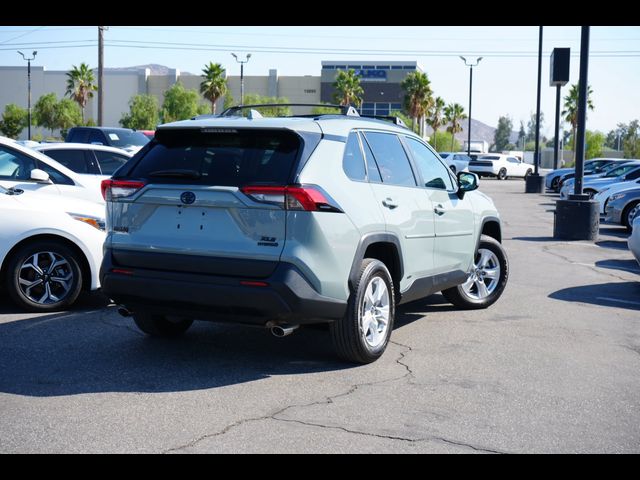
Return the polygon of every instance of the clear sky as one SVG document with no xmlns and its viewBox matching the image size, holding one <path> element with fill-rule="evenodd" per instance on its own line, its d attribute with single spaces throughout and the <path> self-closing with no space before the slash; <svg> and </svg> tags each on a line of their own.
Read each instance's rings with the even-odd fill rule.
<svg viewBox="0 0 640 480">
<path fill-rule="evenodd" d="M 119 67 L 156 63 L 198 74 L 208 61 L 220 63 L 233 75 L 239 75 L 239 66 L 229 53 L 253 54 L 245 69 L 245 75 L 267 75 L 270 68 L 277 68 L 281 75 L 319 75 L 322 60 L 416 60 L 430 78 L 435 95 L 443 97 L 446 102 L 459 102 L 468 111 L 469 70 L 458 56 L 485 57 L 474 71 L 473 92 L 473 117 L 495 127 L 500 115 L 511 115 L 516 131 L 521 120 L 526 123 L 536 106 L 538 26 L 512 27 L 465 27 L 322 26 L 235 26 L 213 27 L 197 26 L 127 27 L 110 26 L 105 35 L 105 67 Z M 593 89 L 595 110 L 589 113 L 587 128 L 607 132 L 619 122 L 626 123 L 640 117 L 640 27 L 591 27 L 589 82 Z M 0 65 L 25 65 L 16 51 L 39 51 L 33 65 L 45 66 L 48 70 L 66 70 L 82 61 L 97 68 L 97 27 L 33 26 L 2 26 L 0 30 Z M 577 83 L 579 70 L 580 27 L 544 27 L 542 71 L 542 110 L 545 115 L 543 134 L 551 138 L 555 111 L 555 89 L 549 86 L 549 58 L 553 47 L 571 47 L 571 83 Z M 565 96 L 568 86 L 562 89 Z"/>
</svg>

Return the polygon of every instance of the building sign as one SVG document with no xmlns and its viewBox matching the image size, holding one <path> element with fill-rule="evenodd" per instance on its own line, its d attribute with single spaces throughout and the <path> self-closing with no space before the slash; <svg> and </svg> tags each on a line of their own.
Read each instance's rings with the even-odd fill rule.
<svg viewBox="0 0 640 480">
<path fill-rule="evenodd" d="M 355 74 L 359 77 L 362 82 L 387 82 L 387 73 L 385 70 L 359 69 L 360 70 L 355 70 Z"/>
</svg>

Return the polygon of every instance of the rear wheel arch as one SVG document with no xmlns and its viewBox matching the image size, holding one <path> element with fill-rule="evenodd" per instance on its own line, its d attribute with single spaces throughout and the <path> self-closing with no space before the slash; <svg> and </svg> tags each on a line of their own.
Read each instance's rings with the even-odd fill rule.
<svg viewBox="0 0 640 480">
<path fill-rule="evenodd" d="M 352 293 L 357 284 L 362 263 L 365 258 L 371 258 L 376 259 L 385 264 L 392 278 L 396 291 L 404 274 L 404 270 L 402 252 L 399 239 L 395 235 L 388 233 L 373 233 L 364 236 L 360 241 L 355 253 L 349 276 L 349 288 Z"/>
</svg>

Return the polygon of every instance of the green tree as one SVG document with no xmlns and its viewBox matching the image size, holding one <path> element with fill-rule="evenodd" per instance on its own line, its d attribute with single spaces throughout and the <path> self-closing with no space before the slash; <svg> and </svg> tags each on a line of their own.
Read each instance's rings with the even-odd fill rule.
<svg viewBox="0 0 640 480">
<path fill-rule="evenodd" d="M 585 159 L 589 159 L 598 157 L 602 156 L 603 149 L 605 140 L 605 135 L 600 132 L 594 132 L 587 130 L 586 133 L 586 142 Z"/>
<path fill-rule="evenodd" d="M 517 140 L 518 148 L 523 148 L 524 150 L 524 146 L 526 141 L 526 133 L 523 121 L 520 121 L 520 127 Z"/>
<path fill-rule="evenodd" d="M 535 141 L 536 125 L 536 114 L 532 112 L 529 120 L 527 126 L 526 142 L 532 141 Z M 544 113 L 540 111 L 540 131 L 542 131 L 544 122 Z"/>
<path fill-rule="evenodd" d="M 228 88 L 226 78 L 225 71 L 221 64 L 210 62 L 209 65 L 205 65 L 202 76 L 204 79 L 200 85 L 200 92 L 203 96 L 205 98 L 211 102 L 211 113 L 216 114 L 216 101 L 227 93 Z"/>
<path fill-rule="evenodd" d="M 0 131 L 6 136 L 15 139 L 17 139 L 22 132 L 27 126 L 28 122 L 28 114 L 27 110 L 22 108 L 15 104 L 6 104 L 4 112 L 0 121 Z"/>
<path fill-rule="evenodd" d="M 352 68 L 346 71 L 339 70 L 337 74 L 335 82 L 332 84 L 335 90 L 334 97 L 335 101 L 342 105 L 355 105 L 358 109 L 362 102 L 362 98 L 364 91 L 360 83 L 360 79 Z"/>
<path fill-rule="evenodd" d="M 433 136 L 434 142 L 433 146 L 437 151 L 437 134 L 439 129 L 444 123 L 443 111 L 445 107 L 445 101 L 440 97 L 436 97 L 433 102 L 433 103 L 429 118 L 427 123 L 430 125 L 433 130 Z"/>
<path fill-rule="evenodd" d="M 276 104 L 286 104 L 290 103 L 289 99 L 285 97 L 274 97 L 264 96 L 257 94 L 245 94 L 245 105 Z M 291 116 L 292 112 L 290 107 L 257 107 L 256 109 L 263 117 L 278 117 Z M 243 112 L 246 116 L 248 113 L 248 109 Z"/>
<path fill-rule="evenodd" d="M 84 123 L 84 112 L 89 98 L 93 98 L 93 92 L 97 90 L 97 85 L 95 85 L 95 79 L 94 74 L 87 64 L 81 63 L 79 67 L 73 66 L 72 70 L 67 73 L 67 87 L 66 94 L 72 99 L 77 102 L 81 109 L 82 123 Z"/>
<path fill-rule="evenodd" d="M 72 127 L 77 126 L 82 124 L 82 116 L 80 108 L 78 104 L 72 100 L 67 98 L 62 98 L 56 105 L 56 128 L 60 129 L 61 136 L 65 138 L 68 130 Z"/>
<path fill-rule="evenodd" d="M 579 84 L 573 84 L 570 88 L 568 95 L 564 97 L 564 109 L 561 113 L 565 120 L 571 124 L 572 128 L 572 140 L 574 155 L 574 162 L 575 160 L 575 141 L 577 128 L 578 116 Z M 594 110 L 594 106 L 591 97 L 593 93 L 591 86 L 587 85 L 587 110 Z"/>
<path fill-rule="evenodd" d="M 444 151 L 447 147 L 450 150 L 447 151 L 457 152 L 461 150 L 461 144 L 450 132 L 446 131 L 438 131 L 430 138 L 429 142 L 436 150 L 436 145 L 440 145 L 443 147 L 436 151 Z"/>
<path fill-rule="evenodd" d="M 462 127 L 459 121 L 466 119 L 467 115 L 464 113 L 464 109 L 461 104 L 456 103 L 452 103 L 445 107 L 444 112 L 446 122 L 450 124 L 449 125 L 446 130 L 452 134 L 451 145 L 451 151 L 453 151 L 455 134 L 462 131 Z"/>
<path fill-rule="evenodd" d="M 235 101 L 230 91 L 228 90 L 226 95 L 225 96 L 223 108 L 226 110 L 227 109 L 234 105 Z"/>
<path fill-rule="evenodd" d="M 640 124 L 638 120 L 631 121 L 627 127 L 625 136 L 623 144 L 624 146 L 624 158 L 640 158 L 640 137 L 639 133 L 640 128 Z"/>
<path fill-rule="evenodd" d="M 407 75 L 401 83 L 401 88 L 405 91 L 404 102 L 406 109 L 412 119 L 412 128 L 418 121 L 419 127 L 419 134 L 422 135 L 423 118 L 428 114 L 431 109 L 434 102 L 433 98 L 433 94 L 427 74 L 422 72 L 414 72 Z"/>
<path fill-rule="evenodd" d="M 199 115 L 199 93 L 194 89 L 185 89 L 181 82 L 177 82 L 164 93 L 164 100 L 161 115 L 163 123 L 167 123 L 191 118 Z"/>
<path fill-rule="evenodd" d="M 340 114 L 340 110 L 336 107 L 326 106 L 328 107 L 314 107 L 311 112 L 312 115 L 317 115 L 336 114 Z"/>
<path fill-rule="evenodd" d="M 395 110 L 390 112 L 390 116 L 394 116 L 397 117 L 402 120 L 407 127 L 407 128 L 411 128 L 414 133 L 419 133 L 418 130 L 417 125 L 412 125 L 411 126 L 412 122 L 409 116 L 408 116 L 404 113 L 400 111 Z"/>
<path fill-rule="evenodd" d="M 497 128 L 494 135 L 494 147 L 496 151 L 500 152 L 507 149 L 506 147 L 509 141 L 513 127 L 513 123 L 510 117 L 508 115 L 499 117 L 498 124 Z"/>
<path fill-rule="evenodd" d="M 156 97 L 152 95 L 134 95 L 129 102 L 129 113 L 125 113 L 119 121 L 122 127 L 140 130 L 154 130 L 159 122 L 159 106 Z"/>
<path fill-rule="evenodd" d="M 58 128 L 56 111 L 56 107 L 58 103 L 57 95 L 53 92 L 41 96 L 34 105 L 33 112 L 33 124 L 50 130 L 51 135 L 53 136 L 53 130 Z"/>
</svg>

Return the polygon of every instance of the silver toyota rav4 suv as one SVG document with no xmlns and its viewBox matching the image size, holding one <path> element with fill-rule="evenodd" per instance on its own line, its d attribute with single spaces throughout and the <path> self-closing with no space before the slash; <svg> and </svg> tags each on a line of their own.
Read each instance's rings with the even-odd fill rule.
<svg viewBox="0 0 640 480">
<path fill-rule="evenodd" d="M 448 300 L 462 309 L 486 308 L 500 298 L 508 279 L 508 260 L 501 243 L 501 223 L 492 199 L 477 191 L 478 179 L 474 174 L 460 171 L 456 177 L 438 155 L 418 136 L 402 126 L 376 119 L 359 117 L 353 109 L 334 115 L 263 118 L 256 111 L 235 107 L 218 116 L 206 116 L 159 126 L 154 139 L 101 186 L 107 205 L 107 237 L 100 277 L 103 291 L 119 305 L 122 315 L 131 315 L 139 328 L 149 335 L 171 337 L 184 333 L 195 319 L 236 321 L 270 328 L 275 335 L 284 336 L 303 324 L 328 323 L 337 353 L 345 360 L 368 364 L 381 356 L 389 342 L 397 306 L 441 291 Z"/>
</svg>

